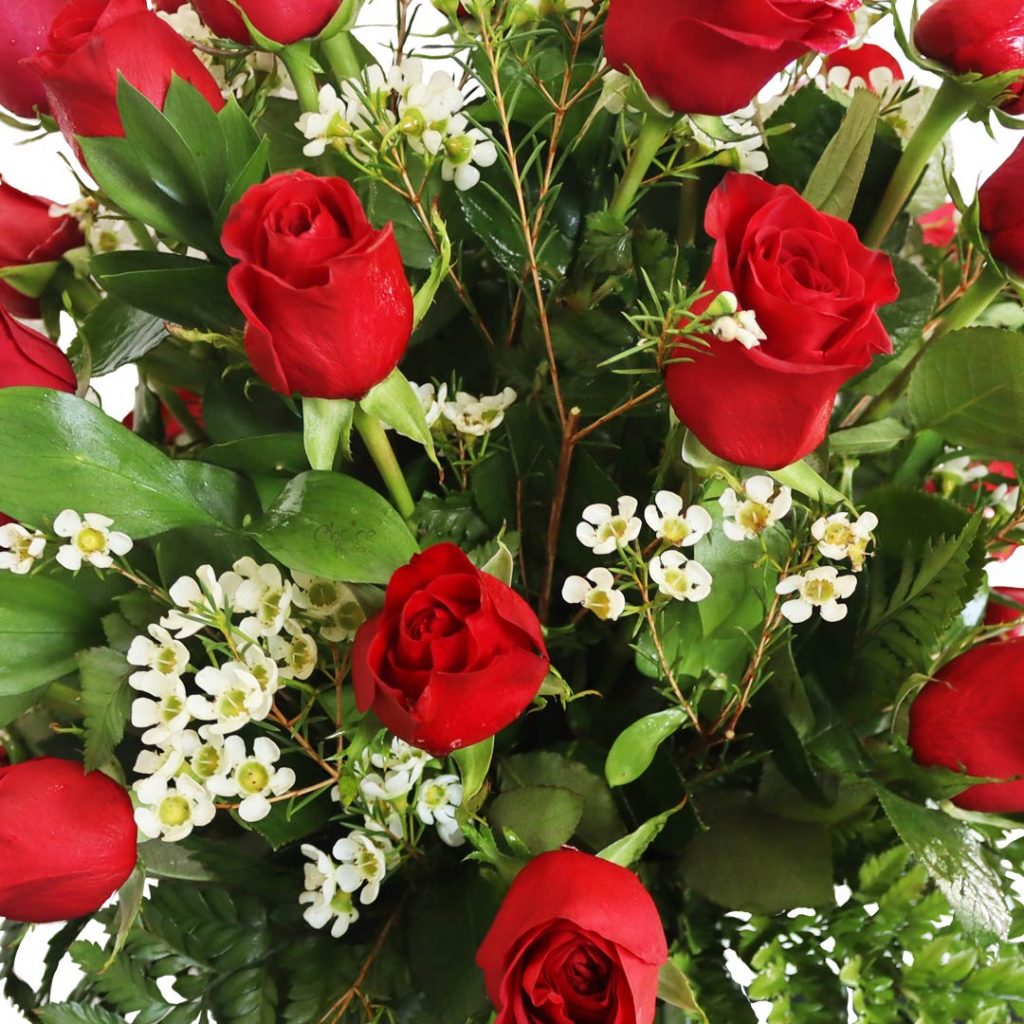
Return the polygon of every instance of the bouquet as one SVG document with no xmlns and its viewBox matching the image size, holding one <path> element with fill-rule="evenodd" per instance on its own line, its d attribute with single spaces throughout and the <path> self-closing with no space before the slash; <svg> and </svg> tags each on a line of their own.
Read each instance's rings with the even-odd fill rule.
<svg viewBox="0 0 1024 1024">
<path fill-rule="evenodd" d="M 0 183 L 0 742 L 0 983 L 9 1000 L 43 1024 L 470 1024 L 741 1024 L 746 1021 L 999 1024 L 1023 1019 L 1019 831 L 1024 815 L 1024 596 L 1004 564 L 1024 537 L 1023 149 L 989 174 L 976 200 L 959 193 L 944 140 L 960 118 L 1024 125 L 1024 20 L 1018 0 L 939 0 L 911 18 L 876 0 L 397 0 L 384 61 L 365 47 L 372 10 L 357 0 L 0 0 L 0 98 L 5 122 L 34 136 L 62 132 L 83 194 L 67 207 Z M 139 372 L 134 412 L 122 423 L 105 412 L 89 382 L 130 364 Z M 70 959 L 81 980 L 58 1000 L 54 972 Z M 876 45 L 878 23 L 893 28 L 906 61 Z M 940 75 L 937 90 L 904 73 L 914 66 Z"/>
</svg>

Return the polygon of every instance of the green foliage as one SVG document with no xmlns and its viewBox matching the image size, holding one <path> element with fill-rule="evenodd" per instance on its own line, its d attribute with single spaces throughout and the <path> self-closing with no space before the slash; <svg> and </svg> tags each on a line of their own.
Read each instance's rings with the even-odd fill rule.
<svg viewBox="0 0 1024 1024">
<path fill-rule="evenodd" d="M 161 319 L 111 296 L 101 301 L 86 318 L 81 327 L 79 336 L 88 346 L 91 359 L 91 372 L 93 376 L 102 376 L 138 359 L 157 346 L 166 336 L 166 329 Z"/>
<path fill-rule="evenodd" d="M 618 737 L 610 749 L 605 764 L 605 774 L 610 786 L 624 785 L 635 780 L 647 770 L 654 758 L 660 745 L 683 726 L 687 720 L 685 712 L 678 708 L 670 708 L 644 717 L 627 727 Z"/>
<path fill-rule="evenodd" d="M 112 756 L 115 748 L 123 736 L 131 711 L 133 692 L 128 685 L 128 677 L 132 671 L 123 654 L 109 648 L 92 648 L 78 652 L 76 657 L 80 674 L 85 736 L 85 765 L 87 770 L 92 770 L 103 766 Z"/>
</svg>

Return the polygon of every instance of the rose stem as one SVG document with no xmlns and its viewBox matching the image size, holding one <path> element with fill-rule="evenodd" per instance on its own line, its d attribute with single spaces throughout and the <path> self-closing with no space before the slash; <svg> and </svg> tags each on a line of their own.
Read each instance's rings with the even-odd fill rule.
<svg viewBox="0 0 1024 1024">
<path fill-rule="evenodd" d="M 668 135 L 673 123 L 673 119 L 655 114 L 647 114 L 635 143 L 633 151 L 609 208 L 611 213 L 621 219 L 625 218 L 650 166 Z"/>
<path fill-rule="evenodd" d="M 385 431 L 380 422 L 357 407 L 354 416 L 354 425 L 364 442 L 392 497 L 393 502 L 403 518 L 408 519 L 412 516 L 415 505 L 401 469 Z"/>
<path fill-rule="evenodd" d="M 918 363 L 928 348 L 941 338 L 953 332 L 969 327 L 986 310 L 1002 291 L 1006 281 L 999 267 L 994 263 L 989 263 L 975 281 L 950 309 L 931 336 L 920 342 L 918 349 L 900 372 L 872 404 L 863 418 L 868 422 L 874 422 L 885 417 L 904 389 Z"/>
<path fill-rule="evenodd" d="M 957 120 L 978 101 L 977 95 L 948 78 L 942 85 L 927 112 L 908 143 L 871 222 L 864 234 L 863 241 L 866 246 L 873 248 L 879 247 L 916 187 L 933 153 Z"/>
<path fill-rule="evenodd" d="M 319 111 L 319 89 L 311 64 L 309 43 L 296 43 L 282 49 L 279 54 L 294 84 L 303 111 L 315 113 Z"/>
<path fill-rule="evenodd" d="M 339 83 L 349 79 L 359 79 L 362 71 L 362 66 L 358 53 L 354 47 L 351 36 L 348 32 L 341 32 L 321 42 L 321 49 Z"/>
</svg>

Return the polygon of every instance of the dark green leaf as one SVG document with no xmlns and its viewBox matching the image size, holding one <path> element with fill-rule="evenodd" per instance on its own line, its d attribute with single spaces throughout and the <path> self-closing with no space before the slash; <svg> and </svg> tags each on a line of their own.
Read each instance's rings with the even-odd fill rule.
<svg viewBox="0 0 1024 1024">
<path fill-rule="evenodd" d="M 92 360 L 91 376 L 101 376 L 139 358 L 161 343 L 167 333 L 162 319 L 127 304 L 111 295 L 99 303 L 89 314 L 80 329 L 88 344 Z"/>
<path fill-rule="evenodd" d="M 534 855 L 557 849 L 569 840 L 576 830 L 583 814 L 584 800 L 577 792 L 556 786 L 526 786 L 502 793 L 489 805 L 488 818 L 497 831 L 509 829 L 522 840 Z"/>
<path fill-rule="evenodd" d="M 895 350 L 899 352 L 909 343 L 917 339 L 932 316 L 938 299 L 938 285 L 933 276 L 920 269 L 917 265 L 901 257 L 893 257 L 893 265 L 900 291 L 896 301 L 885 306 L 879 311 L 880 318 L 892 338 Z"/>
<path fill-rule="evenodd" d="M 132 670 L 124 655 L 108 648 L 98 647 L 80 651 L 76 657 L 80 674 L 85 735 L 85 770 L 92 770 L 102 767 L 113 755 L 114 750 L 122 738 L 131 712 L 133 692 L 128 685 L 128 677 Z"/>
<path fill-rule="evenodd" d="M 39 1010 L 39 1017 L 43 1024 L 124 1024 L 124 1019 L 102 1008 L 79 1003 L 64 1003 L 62 1004 L 52 1004 Z"/>
</svg>

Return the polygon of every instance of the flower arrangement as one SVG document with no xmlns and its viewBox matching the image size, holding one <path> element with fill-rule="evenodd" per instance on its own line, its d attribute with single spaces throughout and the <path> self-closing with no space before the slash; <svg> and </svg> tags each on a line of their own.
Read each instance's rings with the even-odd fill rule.
<svg viewBox="0 0 1024 1024">
<path fill-rule="evenodd" d="M 848 1021 L 1000 1024 L 1020 1019 L 1018 831 L 1024 821 L 1024 591 L 998 582 L 1024 533 L 1023 148 L 990 174 L 973 202 L 956 187 L 942 140 L 963 116 L 1022 126 L 1024 18 L 1017 0 L 939 0 L 906 23 L 896 5 L 873 0 L 397 0 L 387 61 L 367 50 L 362 0 L 0 0 L 0 99 L 5 123 L 37 135 L 63 133 L 83 194 L 67 207 L 0 185 L 0 958 L 1 991 L 29 1017 L 50 1024 L 357 1024 L 648 1024 Z M 139 371 L 135 410 L 123 423 L 107 414 L 90 383 L 129 364 Z M 54 973 L 70 959 L 81 977 L 68 998 L 56 998 Z M 894 25 L 901 59 L 877 44 L 878 23 Z M 47 946 L 42 971 L 25 971 L 29 940 Z M 936 90 L 906 72 L 914 65 L 941 76 Z"/>
</svg>

